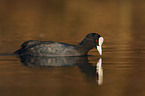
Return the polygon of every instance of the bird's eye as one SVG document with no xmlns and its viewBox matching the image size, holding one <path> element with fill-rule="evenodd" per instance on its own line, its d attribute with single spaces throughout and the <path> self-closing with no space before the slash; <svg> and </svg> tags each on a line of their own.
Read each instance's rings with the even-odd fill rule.
<svg viewBox="0 0 145 96">
<path fill-rule="evenodd" d="M 97 42 L 98 42 L 98 40 L 94 40 Z"/>
</svg>

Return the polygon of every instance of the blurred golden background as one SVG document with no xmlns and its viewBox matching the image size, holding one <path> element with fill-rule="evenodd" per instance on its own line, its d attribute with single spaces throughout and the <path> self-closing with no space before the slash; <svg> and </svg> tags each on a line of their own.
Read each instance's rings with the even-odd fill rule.
<svg viewBox="0 0 145 96">
<path fill-rule="evenodd" d="M 144 34 L 145 27 L 144 26 L 145 18 L 144 20 L 145 14 L 144 15 L 145 5 L 145 0 L 36 0 L 38 1 L 32 0 L 1 0 L 0 3 L 0 46 L 1 52 L 8 52 L 6 51 L 12 52 L 18 48 L 24 41 L 29 40 L 48 40 L 57 41 L 76 44 L 82 40 L 88 33 L 97 32 L 105 38 L 105 42 L 112 42 L 116 41 L 117 42 L 124 43 L 130 40 L 134 39 L 134 37 L 139 36 L 136 34 Z M 139 37 L 142 38 L 142 35 Z M 122 38 L 120 39 L 117 38 Z"/>
<path fill-rule="evenodd" d="M 40 96 L 44 95 L 57 96 L 120 96 L 145 96 L 145 76 L 144 78 L 145 70 L 145 54 L 145 0 L 0 0 L 0 53 L 12 53 L 19 48 L 22 43 L 27 40 L 42 40 L 55 41 L 67 43 L 72 44 L 77 44 L 89 33 L 95 32 L 99 34 L 104 37 L 103 52 L 103 57 L 99 56 L 96 50 L 94 49 L 90 51 L 90 54 L 95 56 L 93 57 L 89 57 L 89 63 L 95 65 L 100 57 L 102 58 L 103 62 L 103 70 L 104 74 L 103 81 L 103 85 L 99 86 L 95 83 L 96 77 L 86 76 L 77 66 L 65 67 L 56 67 L 45 69 L 41 68 L 35 69 L 24 66 L 16 56 L 10 55 L 6 56 L 0 55 L 0 94 L 3 96 Z"/>
</svg>

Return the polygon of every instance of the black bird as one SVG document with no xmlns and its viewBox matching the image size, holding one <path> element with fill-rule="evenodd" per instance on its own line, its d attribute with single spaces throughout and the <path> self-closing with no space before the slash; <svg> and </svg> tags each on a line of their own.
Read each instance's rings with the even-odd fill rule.
<svg viewBox="0 0 145 96">
<path fill-rule="evenodd" d="M 83 56 L 87 55 L 88 51 L 93 48 L 96 47 L 100 54 L 101 56 L 102 54 L 102 46 L 101 48 L 103 41 L 103 36 L 102 38 L 99 34 L 95 33 L 91 33 L 89 34 L 77 45 L 75 45 L 63 43 L 52 41 L 43 41 L 31 40 L 27 41 L 22 44 L 20 49 L 15 52 L 16 54 L 21 55 L 40 56 Z"/>
</svg>

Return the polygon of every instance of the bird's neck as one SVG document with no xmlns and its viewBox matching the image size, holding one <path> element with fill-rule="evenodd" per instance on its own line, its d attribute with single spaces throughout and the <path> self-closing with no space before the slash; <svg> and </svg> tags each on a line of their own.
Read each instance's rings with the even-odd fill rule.
<svg viewBox="0 0 145 96">
<path fill-rule="evenodd" d="M 80 41 L 82 42 L 78 44 L 77 47 L 80 51 L 81 49 L 81 53 L 82 52 L 85 54 L 87 54 L 89 50 L 90 50 L 95 47 L 95 42 L 94 44 L 93 40 L 83 39 L 85 40 Z"/>
</svg>

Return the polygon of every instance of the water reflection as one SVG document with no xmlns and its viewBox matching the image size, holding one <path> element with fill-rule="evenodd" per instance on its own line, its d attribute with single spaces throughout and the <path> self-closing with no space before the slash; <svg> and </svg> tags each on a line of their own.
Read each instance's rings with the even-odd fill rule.
<svg viewBox="0 0 145 96">
<path fill-rule="evenodd" d="M 96 65 L 97 66 L 93 66 L 91 62 L 90 64 L 88 61 L 88 57 L 83 56 L 85 57 L 51 57 L 35 56 L 20 56 L 20 59 L 21 61 L 24 65 L 32 68 L 37 67 L 53 67 L 68 66 L 76 66 L 74 65 L 78 66 L 81 71 L 82 72 L 87 76 L 85 77 L 92 79 L 93 77 L 93 81 L 95 81 L 99 84 L 97 85 L 101 85 L 103 82 L 103 74 L 102 63 L 102 59 L 100 58 Z"/>
<path fill-rule="evenodd" d="M 103 84 L 103 74 L 102 63 L 102 59 L 100 58 L 96 66 L 96 72 L 98 75 L 98 84 L 101 85 Z"/>
<path fill-rule="evenodd" d="M 25 65 L 29 67 L 49 67 L 64 66 L 72 66 L 81 64 L 84 65 L 87 63 L 88 63 L 88 61 L 87 57 L 52 57 L 38 56 L 20 56 L 21 62 Z"/>
</svg>

